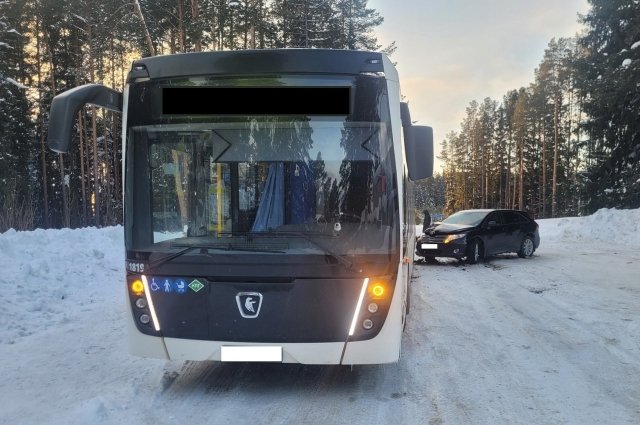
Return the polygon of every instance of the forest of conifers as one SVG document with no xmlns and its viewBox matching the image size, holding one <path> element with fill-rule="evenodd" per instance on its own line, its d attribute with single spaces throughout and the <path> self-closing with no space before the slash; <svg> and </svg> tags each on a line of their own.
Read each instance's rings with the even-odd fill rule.
<svg viewBox="0 0 640 425">
<path fill-rule="evenodd" d="M 114 225 L 122 222 L 120 116 L 114 113 L 89 107 L 80 111 L 74 132 L 73 151 L 63 156 L 46 149 L 49 104 L 56 94 L 91 81 L 121 90 L 132 60 L 136 57 L 196 51 L 300 47 L 381 50 L 391 53 L 396 46 L 380 46 L 373 31 L 383 18 L 361 0 L 0 0 L 0 230 Z M 515 207 L 530 211 L 536 217 L 584 214 L 602 207 L 640 208 L 640 5 L 634 0 L 590 0 L 591 10 L 584 18 L 585 32 L 577 38 L 552 40 L 530 86 L 508 92 L 500 102 L 488 99 L 481 103 L 471 102 L 459 132 L 447 135 L 440 155 L 444 165 L 443 174 L 419 186 L 417 206 L 444 205 L 445 212 L 474 207 Z M 425 187 L 435 188 L 426 194 Z"/>
<path fill-rule="evenodd" d="M 121 91 L 132 60 L 143 56 L 215 50 L 305 47 L 382 50 L 371 30 L 382 22 L 382 17 L 367 5 L 366 0 L 17 0 L 0 0 L 0 233 L 9 228 L 106 226 L 122 223 L 120 115 L 90 107 L 79 112 L 72 152 L 63 155 L 50 152 L 46 145 L 49 107 L 55 94 L 86 83 L 101 83 Z"/>
<path fill-rule="evenodd" d="M 445 214 L 467 208 L 516 208 L 528 211 L 537 218 L 587 214 L 604 207 L 640 208 L 640 62 L 640 2 L 631 0 L 590 0 L 591 10 L 581 18 L 586 30 L 575 38 L 551 40 L 530 86 L 508 91 L 500 101 L 487 98 L 481 103 L 474 101 L 469 105 L 459 131 L 448 134 L 443 143 L 440 159 L 444 162 L 443 176 L 446 189 L 442 200 Z"/>
</svg>

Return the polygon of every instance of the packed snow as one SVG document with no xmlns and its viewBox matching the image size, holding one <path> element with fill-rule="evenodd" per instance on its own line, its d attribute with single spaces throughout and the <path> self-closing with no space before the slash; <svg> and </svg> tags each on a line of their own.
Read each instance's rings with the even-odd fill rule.
<svg viewBox="0 0 640 425">
<path fill-rule="evenodd" d="M 170 362 L 129 356 L 126 349 L 123 227 L 0 233 L 0 358 L 0 424 L 124 424 L 337 423 L 360 424 L 392 423 L 407 424 L 640 424 L 640 242 L 640 210 L 602 210 L 589 217 L 539 220 L 541 244 L 531 260 L 505 254 L 470 267 L 449 259 L 435 264 L 416 262 L 411 291 L 411 310 L 403 340 L 402 360 L 396 365 L 337 367 L 260 364 L 224 364 L 209 362 Z"/>
</svg>

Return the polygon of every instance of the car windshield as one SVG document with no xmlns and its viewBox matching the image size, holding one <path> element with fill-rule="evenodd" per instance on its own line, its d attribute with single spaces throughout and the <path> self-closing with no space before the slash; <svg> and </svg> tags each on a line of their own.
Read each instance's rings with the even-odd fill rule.
<svg viewBox="0 0 640 425">
<path fill-rule="evenodd" d="M 483 219 L 487 216 L 488 212 L 486 211 L 459 211 L 446 218 L 442 223 L 458 225 L 462 225 L 475 226 L 481 223 Z"/>
</svg>

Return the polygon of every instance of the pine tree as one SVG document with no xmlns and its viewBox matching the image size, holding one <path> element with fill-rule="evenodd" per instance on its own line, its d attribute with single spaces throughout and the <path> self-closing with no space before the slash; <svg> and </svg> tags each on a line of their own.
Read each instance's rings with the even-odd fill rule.
<svg viewBox="0 0 640 425">
<path fill-rule="evenodd" d="M 496 112 L 496 126 L 495 139 L 493 145 L 493 155 L 495 167 L 494 176 L 494 185 L 493 187 L 495 199 L 495 206 L 498 208 L 507 208 L 507 201 L 508 197 L 507 193 L 511 170 L 509 168 L 508 154 L 509 156 L 508 144 L 509 128 L 506 109 L 504 105 L 500 104 Z"/>
<path fill-rule="evenodd" d="M 587 173 L 588 211 L 592 212 L 602 207 L 636 208 L 640 207 L 640 120 L 640 44 L 640 3 L 633 0 L 622 0 L 614 2 L 606 0 L 590 0 L 591 10 L 582 18 L 589 31 L 578 40 L 582 50 L 576 62 L 576 86 L 583 99 L 583 107 L 588 119 L 582 123 L 582 128 L 588 135 L 589 165 Z"/>
<path fill-rule="evenodd" d="M 22 230 L 31 228 L 34 223 L 34 212 L 33 208 L 35 179 L 37 159 L 36 154 L 32 148 L 34 144 L 33 124 L 30 118 L 30 103 L 27 96 L 27 83 L 29 79 L 25 67 L 24 58 L 25 42 L 22 15 L 25 9 L 25 2 L 14 2 L 10 8 L 8 2 L 1 2 L 0 7 L 0 207 L 0 232 L 12 227 Z"/>
<path fill-rule="evenodd" d="M 448 215 L 461 209 L 461 202 L 459 198 L 462 194 L 459 187 L 461 181 L 460 177 L 464 177 L 461 172 L 457 167 L 456 155 L 459 144 L 459 138 L 458 134 L 454 132 L 449 132 L 442 144 L 443 150 L 441 156 L 444 163 L 444 168 L 443 175 L 445 183 L 445 201 L 443 211 L 443 215 Z"/>
<path fill-rule="evenodd" d="M 479 144 L 478 144 L 480 191 L 480 208 L 487 208 L 495 206 L 495 202 L 493 191 L 494 186 L 495 166 L 494 150 L 493 149 L 496 132 L 496 126 L 497 102 L 489 98 L 485 98 L 479 109 L 478 125 L 479 131 Z"/>
<path fill-rule="evenodd" d="M 383 22 L 383 18 L 373 9 L 367 7 L 368 0 L 338 0 L 335 6 L 338 12 L 337 17 L 340 26 L 338 34 L 341 35 L 339 44 L 332 47 L 336 48 L 368 50 L 379 50 L 381 46 L 377 42 L 376 38 L 372 31 Z"/>
<path fill-rule="evenodd" d="M 517 206 L 520 210 L 524 209 L 524 186 L 525 164 L 524 159 L 528 129 L 526 117 L 527 101 L 526 96 L 526 92 L 523 87 L 519 93 L 514 109 L 512 125 L 514 134 L 513 135 L 516 147 L 516 156 L 515 156 L 517 171 L 517 186 L 514 191 L 512 204 Z"/>
</svg>

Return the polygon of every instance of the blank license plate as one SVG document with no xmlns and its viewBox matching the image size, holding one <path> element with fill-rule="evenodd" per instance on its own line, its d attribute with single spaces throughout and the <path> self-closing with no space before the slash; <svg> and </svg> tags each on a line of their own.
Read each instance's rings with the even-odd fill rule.
<svg viewBox="0 0 640 425">
<path fill-rule="evenodd" d="M 421 244 L 421 246 L 422 249 L 427 249 L 436 250 L 438 249 L 438 245 L 436 244 L 427 244 L 425 243 Z"/>
<path fill-rule="evenodd" d="M 278 346 L 221 346 L 221 362 L 282 362 L 282 347 Z"/>
</svg>

